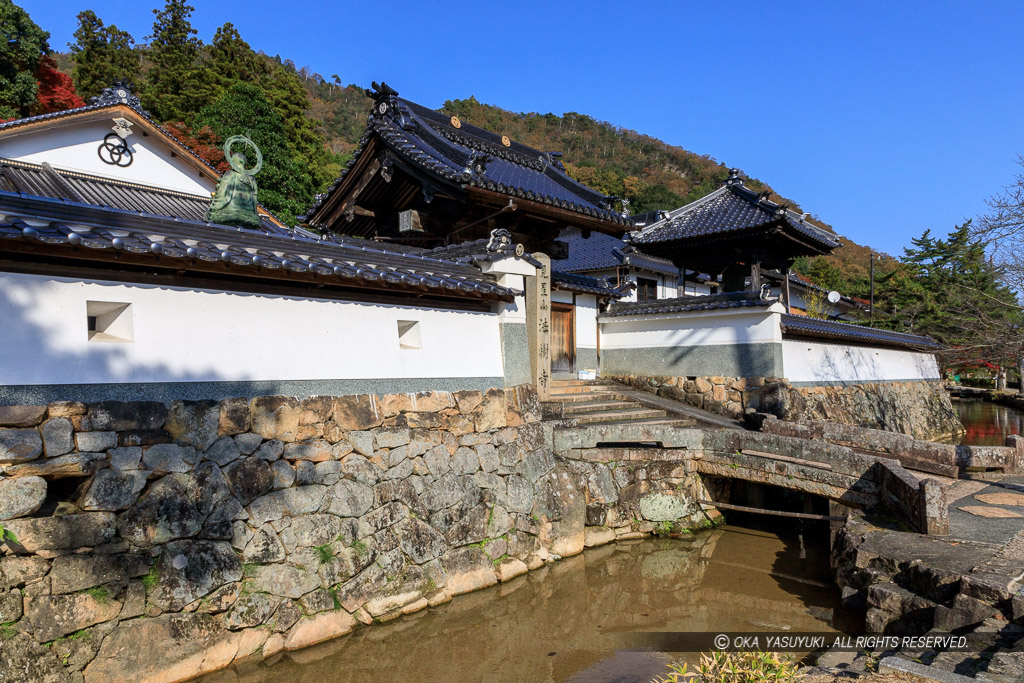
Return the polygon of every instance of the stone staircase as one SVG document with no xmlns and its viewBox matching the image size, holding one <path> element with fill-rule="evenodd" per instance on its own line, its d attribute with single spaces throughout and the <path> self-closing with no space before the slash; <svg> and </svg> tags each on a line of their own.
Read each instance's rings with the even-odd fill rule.
<svg viewBox="0 0 1024 683">
<path fill-rule="evenodd" d="M 603 380 L 587 380 L 567 379 L 552 381 L 550 400 L 542 404 L 544 419 L 570 422 L 575 425 L 606 424 L 660 424 L 684 426 L 694 424 L 692 419 L 669 414 L 666 410 L 648 407 L 622 393 L 626 388 L 615 382 Z"/>
</svg>

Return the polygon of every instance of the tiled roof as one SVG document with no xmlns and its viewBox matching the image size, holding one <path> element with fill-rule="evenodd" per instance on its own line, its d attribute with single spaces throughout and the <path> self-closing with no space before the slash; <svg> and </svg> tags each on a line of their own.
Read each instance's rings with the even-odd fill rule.
<svg viewBox="0 0 1024 683">
<path fill-rule="evenodd" d="M 822 249 L 829 251 L 839 246 L 840 242 L 838 236 L 811 224 L 801 215 L 767 199 L 767 195 L 747 189 L 738 175 L 734 174 L 722 187 L 700 199 L 668 213 L 665 217 L 631 234 L 627 240 L 634 245 L 657 244 L 681 240 L 692 240 L 700 238 L 727 238 L 757 227 L 781 222 Z"/>
<path fill-rule="evenodd" d="M 564 272 L 582 272 L 627 266 L 632 266 L 649 271 L 671 275 L 678 275 L 679 269 L 669 260 L 649 255 L 615 237 L 594 231 L 585 239 L 579 231 L 571 230 L 559 236 L 558 241 L 566 242 L 569 246 L 569 258 L 557 261 L 558 269 Z"/>
<path fill-rule="evenodd" d="M 221 175 L 214 167 L 165 129 L 157 124 L 143 107 L 138 97 L 132 93 L 129 86 L 124 83 L 115 83 L 114 85 L 103 90 L 101 94 L 90 99 L 90 104 L 82 107 L 43 114 L 14 120 L 0 124 L 0 132 L 42 121 L 59 119 L 100 110 L 117 106 L 127 106 L 179 146 L 190 155 L 207 167 L 216 175 Z"/>
<path fill-rule="evenodd" d="M 629 220 L 611 209 L 615 198 L 597 192 L 575 181 L 566 174 L 556 154 L 543 152 L 398 97 L 398 93 L 385 84 L 375 85 L 375 105 L 369 117 L 367 131 L 349 164 L 327 192 L 318 196 L 306 214 L 312 216 L 344 178 L 375 134 L 398 156 L 449 186 L 476 187 L 569 210 L 624 226 L 631 225 Z"/>
<path fill-rule="evenodd" d="M 0 190 L 35 196 L 69 200 L 75 202 L 194 221 L 204 221 L 211 199 L 209 195 L 200 195 L 165 189 L 55 168 L 46 163 L 36 164 L 0 158 Z M 280 227 L 263 217 L 264 231 L 281 234 L 293 234 L 290 229 Z"/>
<path fill-rule="evenodd" d="M 733 293 L 689 296 L 640 302 L 616 302 L 610 305 L 608 310 L 602 315 L 610 316 L 655 315 L 682 312 L 717 310 L 751 307 L 751 308 L 766 307 L 778 302 L 774 298 L 763 299 L 758 292 L 731 292 Z"/>
<path fill-rule="evenodd" d="M 892 346 L 918 350 L 933 351 L 944 347 L 931 338 L 852 324 L 784 314 L 781 318 L 783 334 L 790 336 L 820 338 L 828 340 L 855 342 L 875 345 Z"/>
<path fill-rule="evenodd" d="M 511 235 L 506 229 L 496 229 L 491 232 L 490 238 L 485 238 L 423 250 L 418 252 L 426 256 L 458 262 L 477 264 L 494 262 L 510 258 L 519 258 L 539 268 L 540 263 L 525 253 L 523 247 L 512 242 Z"/>
<path fill-rule="evenodd" d="M 0 247 L 9 240 L 33 242 L 37 251 L 59 255 L 72 247 L 152 256 L 179 261 L 182 271 L 199 262 L 224 262 L 231 266 L 258 270 L 263 277 L 288 277 L 288 273 L 312 273 L 324 278 L 327 284 L 357 287 L 371 282 L 428 291 L 438 295 L 510 300 L 516 291 L 497 285 L 493 277 L 482 273 L 476 267 L 442 259 L 391 250 L 377 242 L 366 240 L 319 240 L 295 232 L 287 235 L 150 215 L 120 209 L 99 207 L 66 200 L 32 197 L 0 190 Z"/>
<path fill-rule="evenodd" d="M 627 286 L 616 288 L 609 283 L 603 280 L 573 273 L 567 273 L 552 269 L 552 279 L 555 289 L 587 294 L 595 294 L 601 297 L 618 299 L 625 295 L 632 287 L 632 282 Z"/>
</svg>

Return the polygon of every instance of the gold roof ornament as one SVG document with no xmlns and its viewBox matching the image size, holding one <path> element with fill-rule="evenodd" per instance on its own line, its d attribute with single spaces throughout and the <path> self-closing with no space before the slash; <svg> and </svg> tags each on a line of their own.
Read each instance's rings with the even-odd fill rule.
<svg viewBox="0 0 1024 683">
<path fill-rule="evenodd" d="M 461 128 L 461 122 L 458 117 L 453 115 L 450 120 L 451 126 L 457 129 Z"/>
<path fill-rule="evenodd" d="M 509 137 L 505 135 L 502 135 L 501 140 L 502 144 L 506 147 L 510 147 L 511 143 L 511 141 Z"/>
</svg>

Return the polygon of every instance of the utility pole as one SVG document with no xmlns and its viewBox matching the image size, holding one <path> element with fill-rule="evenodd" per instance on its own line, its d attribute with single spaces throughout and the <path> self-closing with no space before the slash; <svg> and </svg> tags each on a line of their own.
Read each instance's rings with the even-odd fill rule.
<svg viewBox="0 0 1024 683">
<path fill-rule="evenodd" d="M 873 323 L 874 309 L 874 289 L 875 285 L 874 268 L 875 256 L 873 252 L 870 255 L 870 319 Z"/>
</svg>

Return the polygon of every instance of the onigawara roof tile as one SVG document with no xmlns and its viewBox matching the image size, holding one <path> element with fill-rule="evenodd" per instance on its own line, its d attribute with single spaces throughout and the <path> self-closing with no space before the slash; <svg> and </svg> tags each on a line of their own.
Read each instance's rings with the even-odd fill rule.
<svg viewBox="0 0 1024 683">
<path fill-rule="evenodd" d="M 817 338 L 833 341 L 841 341 L 874 345 L 890 346 L 925 351 L 933 351 L 943 348 L 941 344 L 928 337 L 921 336 L 841 322 L 817 319 L 808 317 L 783 314 L 780 319 L 784 336 L 807 338 Z"/>
<path fill-rule="evenodd" d="M 720 310 L 736 308 L 764 308 L 779 302 L 774 298 L 764 298 L 757 292 L 733 292 L 720 294 L 688 296 L 639 302 L 614 302 L 602 316 L 610 317 L 644 315 L 656 315 L 686 312 Z"/>
<path fill-rule="evenodd" d="M 672 276 L 678 275 L 679 270 L 670 260 L 649 255 L 617 238 L 603 233 L 593 232 L 586 239 L 578 230 L 564 231 L 557 239 L 569 245 L 569 258 L 557 261 L 558 270 L 565 272 L 583 272 L 628 266 Z"/>
<path fill-rule="evenodd" d="M 303 219 L 312 217 L 355 164 L 373 136 L 377 135 L 389 149 L 405 161 L 425 171 L 442 185 L 464 188 L 476 187 L 569 210 L 624 226 L 631 226 L 630 220 L 612 209 L 616 198 L 596 191 L 574 180 L 566 173 L 557 153 L 542 152 L 502 135 L 496 134 L 399 97 L 397 91 L 384 84 L 373 83 L 375 91 L 367 93 L 376 100 L 368 119 L 367 130 L 347 167 L 326 192 L 317 196 Z"/>
<path fill-rule="evenodd" d="M 220 262 L 244 269 L 247 274 L 273 278 L 288 277 L 288 273 L 313 273 L 329 284 L 352 287 L 375 283 L 374 288 L 412 289 L 447 296 L 510 300 L 519 292 L 496 284 L 495 277 L 483 273 L 474 266 L 420 254 L 392 250 L 378 241 L 318 239 L 307 233 L 280 234 L 207 223 L 189 219 L 155 216 L 135 211 L 91 205 L 65 199 L 35 197 L 0 189 L 0 251 L 8 241 L 28 242 L 36 246 L 35 252 L 55 256 L 68 255 L 73 249 L 81 259 L 82 249 L 111 254 L 117 252 L 179 262 L 182 271 L 202 262 Z"/>
<path fill-rule="evenodd" d="M 742 180 L 735 171 L 722 187 L 699 199 L 675 210 L 666 212 L 662 218 L 630 234 L 627 238 L 628 243 L 640 246 L 677 241 L 704 241 L 710 239 L 728 239 L 760 226 L 782 223 L 825 252 L 839 247 L 840 237 L 810 223 L 805 216 L 769 200 L 766 193 L 759 193 L 744 187 Z"/>
</svg>

